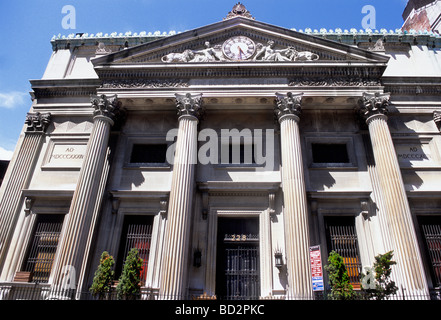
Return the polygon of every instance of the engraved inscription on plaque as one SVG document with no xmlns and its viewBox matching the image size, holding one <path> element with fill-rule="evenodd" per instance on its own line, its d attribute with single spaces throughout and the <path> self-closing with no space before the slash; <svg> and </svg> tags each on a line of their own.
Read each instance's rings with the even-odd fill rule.
<svg viewBox="0 0 441 320">
<path fill-rule="evenodd" d="M 432 161 L 428 144 L 397 144 L 396 149 L 397 157 L 400 164 L 411 165 L 411 166 L 416 165 L 427 165 L 432 163 Z"/>
<path fill-rule="evenodd" d="M 86 153 L 87 143 L 60 143 L 54 142 L 50 148 L 44 164 L 44 168 L 81 168 L 82 163 L 84 159 Z"/>
</svg>

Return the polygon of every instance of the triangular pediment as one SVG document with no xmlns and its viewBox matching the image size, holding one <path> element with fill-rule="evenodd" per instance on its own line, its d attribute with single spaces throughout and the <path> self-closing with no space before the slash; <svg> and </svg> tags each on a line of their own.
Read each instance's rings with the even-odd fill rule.
<svg viewBox="0 0 441 320">
<path fill-rule="evenodd" d="M 339 63 L 347 62 L 375 63 L 384 64 L 389 60 L 386 56 L 368 51 L 355 47 L 272 25 L 241 17 L 230 19 L 181 33 L 97 58 L 93 60 L 95 67 L 114 65 L 136 65 L 182 63 L 242 63 L 285 63 L 289 64 L 312 63 Z M 240 49 L 236 42 L 240 42 Z"/>
</svg>

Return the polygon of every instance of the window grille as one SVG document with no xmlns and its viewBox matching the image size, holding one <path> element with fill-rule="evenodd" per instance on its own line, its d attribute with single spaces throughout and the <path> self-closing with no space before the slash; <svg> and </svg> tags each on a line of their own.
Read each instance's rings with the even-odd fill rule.
<svg viewBox="0 0 441 320">
<path fill-rule="evenodd" d="M 46 283 L 48 282 L 57 248 L 62 228 L 64 217 L 64 215 L 41 214 L 37 216 L 35 227 L 30 244 L 27 256 L 24 262 L 24 271 L 31 272 L 33 282 Z"/>
<path fill-rule="evenodd" d="M 118 261 L 122 261 L 119 266 L 119 271 L 122 272 L 122 267 L 130 250 L 134 248 L 138 249 L 139 256 L 143 261 L 140 279 L 144 281 L 146 277 L 151 243 L 152 236 L 153 218 L 148 216 L 126 216 L 123 228 L 123 237 L 121 243 L 122 244 Z"/>
<path fill-rule="evenodd" d="M 360 289 L 360 279 L 361 267 L 357 236 L 355 226 L 355 221 L 354 217 L 334 217 L 326 219 L 326 229 L 327 235 L 328 253 L 334 250 L 342 257 L 347 270 L 350 282 L 354 289 Z"/>
<path fill-rule="evenodd" d="M 437 287 L 441 286 L 441 217 L 430 218 L 428 217 L 424 217 L 420 219 L 420 223 L 424 239 L 424 243 L 426 251 L 430 264 L 430 269 L 432 277 L 433 285 Z"/>
</svg>

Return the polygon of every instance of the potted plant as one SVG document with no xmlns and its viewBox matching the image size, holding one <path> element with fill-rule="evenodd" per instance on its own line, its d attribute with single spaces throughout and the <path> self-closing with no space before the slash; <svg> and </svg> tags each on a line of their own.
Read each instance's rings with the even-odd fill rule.
<svg viewBox="0 0 441 320">
<path fill-rule="evenodd" d="M 120 299 L 135 300 L 140 294 L 141 281 L 140 277 L 143 261 L 139 256 L 138 249 L 134 248 L 129 251 L 129 252 L 124 264 L 123 269 L 116 288 L 117 294 L 117 298 Z"/>
<path fill-rule="evenodd" d="M 99 264 L 94 276 L 92 285 L 89 289 L 93 296 L 97 296 L 100 300 L 105 298 L 109 295 L 111 287 L 112 282 L 114 277 L 114 272 L 113 268 L 114 264 L 114 258 L 106 251 L 104 251 L 101 256 Z"/>
<path fill-rule="evenodd" d="M 375 261 L 372 269 L 368 269 L 366 274 L 361 273 L 363 293 L 367 299 L 373 299 L 380 300 L 387 299 L 391 295 L 393 295 L 397 292 L 398 288 L 395 284 L 395 282 L 390 279 L 390 276 L 392 271 L 391 266 L 396 264 L 396 262 L 392 260 L 393 256 L 393 251 L 390 251 L 384 254 L 380 254 L 375 257 Z"/>
<path fill-rule="evenodd" d="M 345 265 L 342 257 L 335 251 L 331 251 L 328 258 L 328 264 L 324 268 L 328 273 L 329 279 L 329 283 L 331 287 L 331 293 L 328 294 L 328 298 L 332 300 L 351 300 L 356 298 L 356 294 L 349 280 L 349 276 Z"/>
</svg>

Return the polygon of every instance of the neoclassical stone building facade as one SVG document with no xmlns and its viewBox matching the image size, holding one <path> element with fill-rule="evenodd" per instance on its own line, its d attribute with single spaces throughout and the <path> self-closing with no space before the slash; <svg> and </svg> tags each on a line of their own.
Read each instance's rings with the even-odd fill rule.
<svg viewBox="0 0 441 320">
<path fill-rule="evenodd" d="M 398 31 L 360 32 L 355 30 L 295 31 L 256 21 L 240 3 L 221 21 L 179 34 L 76 35 L 52 40 L 53 52 L 42 80 L 31 80 L 33 103 L 0 191 L 0 283 L 2 299 L 22 298 L 23 291 L 34 299 L 86 299 L 101 253 L 106 250 L 116 259 L 115 272 L 119 275 L 129 248 L 136 247 L 143 259 L 142 299 L 191 299 L 202 295 L 222 299 L 315 299 L 321 297 L 313 278 L 317 270 L 311 270 L 310 248 L 319 246 L 323 266 L 331 249 L 342 254 L 354 287 L 360 289 L 359 274 L 374 263 L 374 256 L 393 250 L 396 263 L 392 275 L 399 288 L 397 298 L 432 299 L 441 285 L 441 135 L 441 84 L 440 37 L 434 34 L 402 33 Z"/>
</svg>

